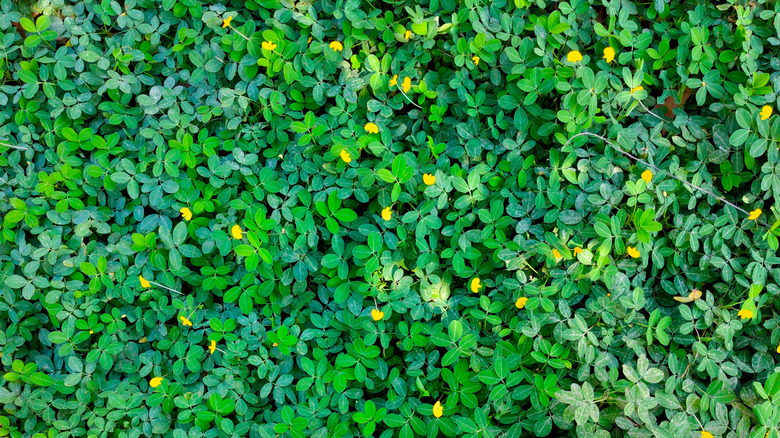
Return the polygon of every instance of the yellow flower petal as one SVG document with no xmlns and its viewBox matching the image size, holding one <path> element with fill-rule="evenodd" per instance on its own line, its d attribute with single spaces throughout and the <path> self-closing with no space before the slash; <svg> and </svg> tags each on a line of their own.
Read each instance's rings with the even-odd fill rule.
<svg viewBox="0 0 780 438">
<path fill-rule="evenodd" d="M 263 41 L 261 45 L 263 49 L 274 51 L 277 47 L 277 44 L 274 43 L 269 41 Z"/>
<path fill-rule="evenodd" d="M 398 75 L 394 75 L 389 82 L 389 85 L 392 87 L 397 85 Z"/>
<path fill-rule="evenodd" d="M 631 246 L 627 247 L 627 252 L 630 257 L 634 258 L 638 258 L 642 255 L 641 254 L 635 247 L 629 247 Z"/>
<path fill-rule="evenodd" d="M 232 237 L 240 241 L 243 237 L 243 231 L 240 226 L 236 224 L 231 229 L 231 233 Z"/>
<path fill-rule="evenodd" d="M 560 252 L 556 249 L 554 249 L 553 248 L 552 253 L 555 258 L 561 258 L 562 256 Z"/>
<path fill-rule="evenodd" d="M 756 209 L 750 212 L 748 219 L 753 220 L 757 220 L 760 216 L 762 212 L 763 211 L 759 208 L 760 209 Z"/>
<path fill-rule="evenodd" d="M 381 217 L 386 221 L 388 221 L 392 219 L 392 211 L 390 207 L 385 207 L 381 212 Z"/>
<path fill-rule="evenodd" d="M 364 127 L 365 131 L 368 133 L 372 134 L 376 134 L 380 131 L 377 125 L 373 123 L 367 123 Z"/>
<path fill-rule="evenodd" d="M 777 353 L 780 354 L 780 345 L 778 345 L 777 349 Z"/>
<path fill-rule="evenodd" d="M 406 31 L 404 35 L 405 39 L 409 40 L 411 38 L 412 34 L 411 30 L 406 30 Z"/>
<path fill-rule="evenodd" d="M 581 247 L 575 247 L 573 251 L 573 252 L 575 256 L 583 252 L 583 251 Z"/>
<path fill-rule="evenodd" d="M 144 276 L 139 275 L 139 279 L 140 283 L 143 288 L 150 288 L 151 286 L 150 282 L 143 277 Z"/>
<path fill-rule="evenodd" d="M 481 287 L 481 282 L 480 278 L 476 277 L 471 280 L 470 285 L 470 290 L 475 293 L 479 292 L 479 291 Z"/>
<path fill-rule="evenodd" d="M 702 430 L 701 433 L 701 438 L 714 438 L 714 436 L 710 433 L 706 431 Z"/>
<path fill-rule="evenodd" d="M 192 219 L 193 215 L 192 211 L 189 208 L 185 207 L 180 209 L 180 212 L 182 216 L 186 221 L 190 221 Z"/>
<path fill-rule="evenodd" d="M 223 19 L 222 29 L 223 28 L 228 27 L 230 24 L 233 18 L 232 16 L 228 16 L 228 17 Z"/>
<path fill-rule="evenodd" d="M 752 311 L 747 309 L 742 309 L 738 312 L 738 316 L 742 319 L 749 319 L 753 317 L 754 315 Z"/>
<path fill-rule="evenodd" d="M 439 400 L 434 405 L 432 411 L 434 417 L 438 418 L 442 417 L 443 413 L 443 407 Z"/>
<path fill-rule="evenodd" d="M 576 63 L 577 62 L 582 61 L 583 57 L 579 51 L 573 50 L 575 51 L 570 51 L 567 55 L 567 60 L 572 63 Z"/>
<path fill-rule="evenodd" d="M 641 178 L 646 181 L 645 182 L 649 184 L 651 182 L 653 175 L 652 171 L 648 170 L 646 170 L 641 174 Z"/>
<path fill-rule="evenodd" d="M 353 160 L 352 159 L 349 153 L 346 149 L 344 149 L 340 152 L 340 156 L 344 162 L 349 163 Z"/>
<path fill-rule="evenodd" d="M 473 62 L 474 62 L 476 66 L 477 65 L 479 64 L 480 58 L 478 56 L 474 56 L 471 58 Z"/>
<path fill-rule="evenodd" d="M 518 298 L 515 304 L 517 309 L 523 309 L 525 306 L 528 300 L 528 298 L 526 297 L 521 297 L 519 298 Z"/>
<path fill-rule="evenodd" d="M 405 77 L 403 80 L 402 84 L 402 88 L 404 92 L 404 93 L 408 93 L 411 88 L 411 80 L 409 77 Z"/>
<path fill-rule="evenodd" d="M 429 186 L 435 184 L 436 180 L 436 179 L 435 175 L 429 174 L 424 174 L 423 177 L 423 182 L 427 185 Z"/>
<path fill-rule="evenodd" d="M 767 105 L 763 106 L 760 112 L 760 116 L 761 120 L 765 120 L 769 118 L 772 114 L 773 110 L 771 106 Z"/>
<path fill-rule="evenodd" d="M 639 87 L 635 87 L 630 90 L 630 94 L 632 95 L 636 92 L 641 91 L 643 90 L 643 86 L 637 86 Z"/>
<path fill-rule="evenodd" d="M 329 47 L 335 51 L 337 51 L 339 52 L 343 50 L 343 46 L 341 42 L 337 41 L 334 41 L 329 44 Z"/>
<path fill-rule="evenodd" d="M 216 349 L 216 341 L 214 340 L 212 340 L 208 348 L 210 352 L 210 355 L 214 355 L 213 354 Z"/>
<path fill-rule="evenodd" d="M 149 384 L 152 388 L 156 388 L 157 387 L 163 382 L 164 378 L 162 377 L 155 377 L 150 380 Z"/>
<path fill-rule="evenodd" d="M 183 326 L 188 326 L 192 327 L 193 325 L 191 321 L 187 318 L 183 316 L 180 316 L 180 319 Z"/>
<path fill-rule="evenodd" d="M 376 309 L 372 309 L 371 314 L 372 317 L 374 321 L 378 321 L 384 318 L 384 313 L 378 309 L 374 308 Z"/>
<path fill-rule="evenodd" d="M 609 63 L 611 63 L 614 59 L 615 55 L 615 51 L 611 46 L 610 48 L 609 46 L 604 48 L 603 53 L 603 58 Z"/>
</svg>

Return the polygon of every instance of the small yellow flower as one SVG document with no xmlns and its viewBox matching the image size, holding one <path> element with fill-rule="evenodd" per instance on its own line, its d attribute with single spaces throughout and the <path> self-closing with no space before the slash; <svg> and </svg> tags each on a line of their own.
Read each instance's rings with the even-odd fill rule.
<svg viewBox="0 0 780 438">
<path fill-rule="evenodd" d="M 352 159 L 349 153 L 346 149 L 343 149 L 340 154 L 340 156 L 344 162 L 349 163 L 353 160 Z"/>
<path fill-rule="evenodd" d="M 553 256 L 557 259 L 562 257 L 561 253 L 556 249 L 553 249 L 552 252 Z"/>
<path fill-rule="evenodd" d="M 277 48 L 277 44 L 274 43 L 269 41 L 263 41 L 261 45 L 263 49 L 269 50 L 272 51 L 276 49 Z"/>
<path fill-rule="evenodd" d="M 478 56 L 474 56 L 471 58 L 475 65 L 478 65 L 480 61 L 480 58 Z"/>
<path fill-rule="evenodd" d="M 636 92 L 641 91 L 643 90 L 643 86 L 640 85 L 640 86 L 635 87 L 630 90 L 630 94 L 632 95 Z"/>
<path fill-rule="evenodd" d="M 380 131 L 377 125 L 373 123 L 367 123 L 364 127 L 365 131 L 368 133 L 372 134 L 376 134 Z"/>
<path fill-rule="evenodd" d="M 335 51 L 339 52 L 343 50 L 343 46 L 341 42 L 337 41 L 334 41 L 329 44 L 329 47 Z"/>
<path fill-rule="evenodd" d="M 652 171 L 648 170 L 646 170 L 641 174 L 641 178 L 647 182 L 649 184 L 651 182 L 653 175 Z"/>
<path fill-rule="evenodd" d="M 307 41 L 307 44 L 310 44 L 312 40 L 312 37 L 309 37 Z"/>
<path fill-rule="evenodd" d="M 443 407 L 439 400 L 434 405 L 432 411 L 434 417 L 438 418 L 442 417 L 443 413 Z"/>
<path fill-rule="evenodd" d="M 470 284 L 470 288 L 472 292 L 477 293 L 481 288 L 481 282 L 480 278 L 476 277 L 471 280 Z"/>
<path fill-rule="evenodd" d="M 752 311 L 747 309 L 742 309 L 738 312 L 738 316 L 742 319 L 749 319 L 753 317 L 754 315 Z"/>
<path fill-rule="evenodd" d="M 243 231 L 240 226 L 236 224 L 231 229 L 231 233 L 233 238 L 240 240 L 243 238 Z"/>
<path fill-rule="evenodd" d="M 193 325 L 191 321 L 187 318 L 183 316 L 180 316 L 180 319 L 183 326 L 188 326 L 192 327 Z"/>
<path fill-rule="evenodd" d="M 702 430 L 701 433 L 701 438 L 714 438 L 714 436 L 710 433 L 706 431 Z"/>
<path fill-rule="evenodd" d="M 583 251 L 581 247 L 575 247 L 573 251 L 573 252 L 575 256 L 583 252 Z"/>
<path fill-rule="evenodd" d="M 93 330 L 89 330 L 89 334 L 94 334 L 94 331 Z"/>
<path fill-rule="evenodd" d="M 772 107 L 766 105 L 764 106 L 763 106 L 760 112 L 760 117 L 762 121 L 767 119 L 772 115 L 773 111 Z"/>
<path fill-rule="evenodd" d="M 435 184 L 436 180 L 436 179 L 435 175 L 429 174 L 424 174 L 423 177 L 423 182 L 427 185 L 429 186 Z"/>
<path fill-rule="evenodd" d="M 398 75 L 394 75 L 389 82 L 389 85 L 392 87 L 397 85 Z"/>
<path fill-rule="evenodd" d="M 155 377 L 150 380 L 149 384 L 152 388 L 156 388 L 157 387 L 163 382 L 164 378 L 162 377 Z"/>
<path fill-rule="evenodd" d="M 278 343 L 273 343 L 272 345 L 273 347 L 277 347 L 278 345 Z"/>
<path fill-rule="evenodd" d="M 582 61 L 583 57 L 579 51 L 573 50 L 575 51 L 570 51 L 567 55 L 567 60 L 572 63 L 576 63 L 577 62 Z"/>
<path fill-rule="evenodd" d="M 518 298 L 515 304 L 517 309 L 523 309 L 525 306 L 528 300 L 528 298 L 526 297 L 521 297 L 519 298 Z"/>
<path fill-rule="evenodd" d="M 392 211 L 390 207 L 388 206 L 389 207 L 385 207 L 381 212 L 381 217 L 386 221 L 388 221 L 392 219 Z"/>
<path fill-rule="evenodd" d="M 641 253 L 634 247 L 627 246 L 627 254 L 633 258 L 639 258 L 641 255 Z"/>
<path fill-rule="evenodd" d="M 384 318 L 384 313 L 378 309 L 374 308 L 376 309 L 372 309 L 371 314 L 372 317 L 374 321 L 378 321 Z"/>
<path fill-rule="evenodd" d="M 230 24 L 233 18 L 232 16 L 228 16 L 227 18 L 223 19 L 223 21 L 222 28 L 228 27 Z"/>
<path fill-rule="evenodd" d="M 778 345 L 777 349 L 777 353 L 780 354 L 780 345 Z"/>
<path fill-rule="evenodd" d="M 760 208 L 758 209 L 756 209 L 750 212 L 748 219 L 753 220 L 757 220 L 760 215 L 761 215 L 762 211 Z"/>
<path fill-rule="evenodd" d="M 208 348 L 210 352 L 210 355 L 214 355 L 213 354 L 216 349 L 216 341 L 214 340 L 212 340 Z"/>
<path fill-rule="evenodd" d="M 143 288 L 150 288 L 151 286 L 150 282 L 143 277 L 144 276 L 139 275 L 139 279 L 140 283 Z"/>
<path fill-rule="evenodd" d="M 679 302 L 683 302 L 685 303 L 695 301 L 701 298 L 702 297 L 702 293 L 699 289 L 695 289 L 686 297 L 680 297 L 676 296 L 672 298 Z"/>
<path fill-rule="evenodd" d="M 608 46 L 604 48 L 603 53 L 603 59 L 604 59 L 609 63 L 610 63 L 614 60 L 615 54 L 615 50 L 611 47 Z"/>
<path fill-rule="evenodd" d="M 403 80 L 402 84 L 402 88 L 404 92 L 404 93 L 408 93 L 411 88 L 411 80 L 409 77 L 405 77 Z"/>
<path fill-rule="evenodd" d="M 404 35 L 405 39 L 409 40 L 411 38 L 412 34 L 411 30 L 406 30 L 406 31 Z"/>
<path fill-rule="evenodd" d="M 192 211 L 189 208 L 185 207 L 180 209 L 180 212 L 185 221 L 189 221 L 192 219 L 193 215 Z"/>
</svg>

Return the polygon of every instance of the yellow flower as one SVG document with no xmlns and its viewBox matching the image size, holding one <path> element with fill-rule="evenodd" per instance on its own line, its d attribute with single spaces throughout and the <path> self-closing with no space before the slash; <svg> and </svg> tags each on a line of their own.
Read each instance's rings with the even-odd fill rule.
<svg viewBox="0 0 780 438">
<path fill-rule="evenodd" d="M 392 87 L 397 85 L 397 83 L 398 75 L 394 75 L 391 79 L 389 83 L 390 86 Z"/>
<path fill-rule="evenodd" d="M 263 49 L 274 51 L 277 47 L 277 44 L 267 41 L 263 41 L 262 44 L 261 43 Z"/>
<path fill-rule="evenodd" d="M 567 55 L 567 60 L 572 63 L 576 63 L 577 62 L 582 61 L 583 57 L 579 51 L 573 50 L 575 51 L 570 51 Z"/>
<path fill-rule="evenodd" d="M 481 286 L 481 280 L 477 277 L 476 277 L 471 280 L 470 284 L 470 288 L 472 292 L 476 293 L 480 290 Z"/>
<path fill-rule="evenodd" d="M 760 215 L 761 215 L 762 211 L 760 208 L 758 209 L 756 209 L 750 212 L 748 219 L 753 220 L 757 220 Z"/>
<path fill-rule="evenodd" d="M 553 248 L 552 253 L 555 258 L 561 258 L 562 256 L 558 250 Z"/>
<path fill-rule="evenodd" d="M 374 321 L 378 321 L 384 318 L 384 313 L 378 309 L 374 308 L 376 309 L 372 309 L 371 314 L 372 317 Z"/>
<path fill-rule="evenodd" d="M 473 62 L 474 62 L 476 66 L 477 65 L 479 64 L 480 58 L 478 56 L 474 56 L 471 58 Z"/>
<path fill-rule="evenodd" d="M 151 387 L 155 388 L 159 386 L 162 383 L 164 379 L 163 377 L 155 377 L 151 379 L 149 383 Z"/>
<path fill-rule="evenodd" d="M 778 345 L 777 349 L 777 353 L 780 354 L 780 345 Z"/>
<path fill-rule="evenodd" d="M 236 224 L 231 229 L 231 233 L 233 238 L 240 240 L 243 238 L 243 232 L 240 226 Z"/>
<path fill-rule="evenodd" d="M 608 46 L 604 48 L 603 53 L 603 59 L 604 59 L 609 63 L 610 63 L 614 60 L 615 54 L 615 50 L 611 47 Z"/>
<path fill-rule="evenodd" d="M 349 163 L 353 160 L 352 159 L 349 153 L 346 149 L 343 149 L 340 154 L 340 156 L 344 162 Z"/>
<path fill-rule="evenodd" d="M 189 208 L 185 207 L 180 209 L 180 212 L 182 216 L 186 221 L 190 221 L 192 219 L 193 215 L 192 211 Z"/>
<path fill-rule="evenodd" d="M 645 183 L 650 183 L 652 179 L 653 175 L 652 171 L 648 170 L 646 170 L 641 174 L 641 178 L 647 182 Z"/>
<path fill-rule="evenodd" d="M 379 132 L 378 126 L 376 124 L 372 123 L 367 123 L 364 127 L 364 128 L 367 133 L 376 134 Z"/>
<path fill-rule="evenodd" d="M 523 309 L 525 306 L 528 300 L 528 298 L 526 297 L 521 297 L 519 298 L 518 298 L 515 305 L 516 305 L 516 308 L 521 309 Z"/>
<path fill-rule="evenodd" d="M 679 297 L 677 296 L 673 297 L 676 301 L 685 303 L 695 301 L 701 298 L 702 297 L 702 293 L 699 289 L 695 289 L 686 297 Z"/>
<path fill-rule="evenodd" d="M 89 330 L 89 334 L 94 334 L 94 331 L 93 330 Z"/>
<path fill-rule="evenodd" d="M 632 88 L 629 93 L 633 95 L 636 92 L 641 91 L 643 90 L 643 86 L 640 85 L 640 86 Z"/>
<path fill-rule="evenodd" d="M 760 117 L 762 121 L 767 119 L 772 115 L 773 111 L 772 107 L 766 105 L 764 106 L 763 106 L 760 112 Z"/>
<path fill-rule="evenodd" d="M 188 326 L 192 327 L 193 325 L 191 321 L 187 318 L 183 316 L 180 316 L 180 319 L 183 326 Z"/>
<path fill-rule="evenodd" d="M 701 438 L 714 438 L 714 436 L 710 433 L 706 431 L 702 430 L 701 433 Z"/>
<path fill-rule="evenodd" d="M 442 417 L 443 413 L 443 407 L 439 400 L 434 405 L 432 411 L 434 417 L 438 418 Z"/>
<path fill-rule="evenodd" d="M 573 252 L 575 256 L 583 252 L 583 251 L 581 247 L 575 247 L 573 251 Z"/>
<path fill-rule="evenodd" d="M 409 40 L 412 34 L 411 30 L 406 30 L 405 34 L 404 35 L 405 39 Z"/>
<path fill-rule="evenodd" d="M 216 341 L 214 340 L 212 340 L 208 348 L 210 352 L 210 355 L 214 355 L 213 354 L 216 349 Z"/>
<path fill-rule="evenodd" d="M 405 93 L 409 92 L 409 91 L 411 88 L 411 80 L 409 77 L 405 77 L 403 80 L 402 84 L 402 88 L 404 92 Z"/>
<path fill-rule="evenodd" d="M 277 347 L 278 345 L 278 343 L 273 343 L 272 345 L 273 347 Z"/>
<path fill-rule="evenodd" d="M 754 316 L 752 311 L 747 309 L 742 309 L 738 312 L 738 316 L 742 319 L 749 319 L 753 317 Z"/>
<path fill-rule="evenodd" d="M 436 180 L 436 178 L 434 175 L 430 174 L 424 174 L 423 177 L 423 182 L 427 185 L 429 186 L 435 184 Z"/>
<path fill-rule="evenodd" d="M 343 44 L 338 41 L 334 41 L 329 44 L 329 47 L 335 51 L 337 51 L 339 52 L 343 50 Z"/>
<path fill-rule="evenodd" d="M 640 253 L 635 247 L 632 247 L 628 246 L 627 249 L 627 254 L 633 258 L 639 258 L 641 254 Z"/>
<path fill-rule="evenodd" d="M 223 21 L 222 28 L 228 27 L 230 24 L 233 18 L 232 16 L 228 16 L 227 18 L 223 19 Z"/>
<path fill-rule="evenodd" d="M 139 275 L 139 279 L 140 283 L 143 288 L 150 288 L 151 286 L 150 282 L 143 277 L 144 276 Z"/>
<path fill-rule="evenodd" d="M 381 212 L 381 217 L 386 221 L 387 221 L 391 220 L 392 216 L 392 211 L 390 207 L 388 206 L 389 207 L 385 207 Z"/>
</svg>

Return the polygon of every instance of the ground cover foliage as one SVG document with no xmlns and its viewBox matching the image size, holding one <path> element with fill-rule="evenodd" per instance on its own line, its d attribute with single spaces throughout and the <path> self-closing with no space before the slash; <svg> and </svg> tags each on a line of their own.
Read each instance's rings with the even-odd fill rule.
<svg viewBox="0 0 780 438">
<path fill-rule="evenodd" d="M 0 364 L 0 437 L 409 437 L 414 436 L 777 437 L 780 418 L 778 243 L 776 202 L 780 193 L 778 94 L 780 90 L 780 2 L 448 0 L 393 1 L 181 0 L 0 1 Z"/>
</svg>

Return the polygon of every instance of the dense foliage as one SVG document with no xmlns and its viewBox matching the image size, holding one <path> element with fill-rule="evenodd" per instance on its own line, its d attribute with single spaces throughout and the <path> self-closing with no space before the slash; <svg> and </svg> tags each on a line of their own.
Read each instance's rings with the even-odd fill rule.
<svg viewBox="0 0 780 438">
<path fill-rule="evenodd" d="M 416 1 L 290 0 L 0 0 L 0 363 L 0 437 L 409 437 L 414 436 L 777 437 L 780 420 L 780 268 L 776 203 L 780 198 L 780 2 L 763 0 L 710 2 L 603 0 L 422 0 Z"/>
</svg>

